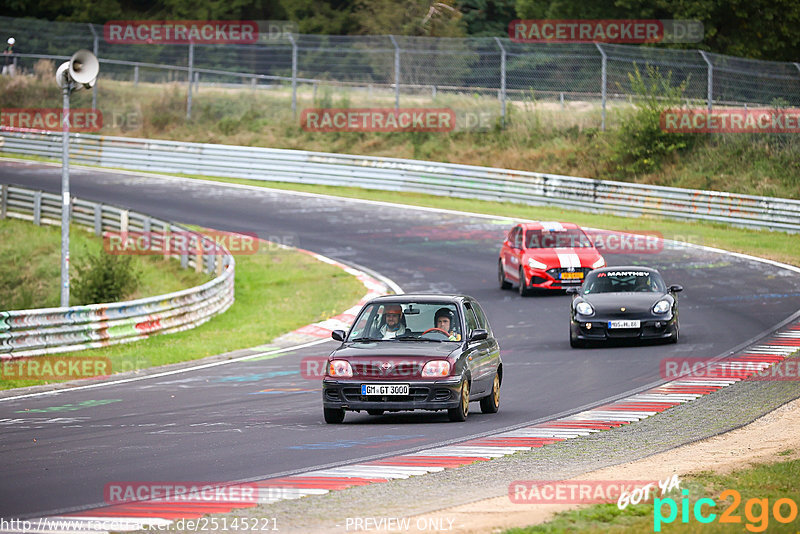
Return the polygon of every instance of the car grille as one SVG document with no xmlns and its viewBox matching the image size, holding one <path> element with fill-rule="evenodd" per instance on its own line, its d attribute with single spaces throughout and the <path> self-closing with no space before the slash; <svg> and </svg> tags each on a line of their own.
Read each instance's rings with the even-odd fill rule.
<svg viewBox="0 0 800 534">
<path fill-rule="evenodd" d="M 382 402 L 425 401 L 429 395 L 429 388 L 425 387 L 411 387 L 409 395 L 402 395 L 384 396 L 376 395 L 362 396 L 360 387 L 347 387 L 342 389 L 346 401 L 359 401 Z"/>
<path fill-rule="evenodd" d="M 353 376 L 357 378 L 360 377 L 376 378 L 387 377 L 417 377 L 421 376 L 422 364 L 411 362 L 404 362 L 393 364 L 390 368 L 386 369 L 382 368 L 383 361 L 376 361 L 372 362 L 361 362 L 351 363 L 353 371 Z"/>
</svg>

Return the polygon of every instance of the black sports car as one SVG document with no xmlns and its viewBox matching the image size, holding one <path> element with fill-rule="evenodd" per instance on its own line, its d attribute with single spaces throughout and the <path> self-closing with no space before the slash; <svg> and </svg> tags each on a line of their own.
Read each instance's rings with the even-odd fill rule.
<svg viewBox="0 0 800 534">
<path fill-rule="evenodd" d="M 365 304 L 347 335 L 342 330 L 332 331 L 332 338 L 343 343 L 328 356 L 323 385 L 324 418 L 327 423 L 342 423 L 346 412 L 366 410 L 369 415 L 380 415 L 386 412 L 414 410 L 447 410 L 451 421 L 463 421 L 467 418 L 470 401 L 479 401 L 483 413 L 497 413 L 503 372 L 499 348 L 480 304 L 469 296 L 421 295 L 404 295 L 378 297 Z"/>
<path fill-rule="evenodd" d="M 681 285 L 666 286 L 659 272 L 655 269 L 636 266 L 621 267 L 607 267 L 590 271 L 582 287 L 569 288 L 567 292 L 574 295 L 571 307 L 570 342 L 572 347 L 584 346 L 587 342 L 617 339 L 665 340 L 676 343 L 679 337 L 678 304 L 675 294 L 683 290 Z"/>
</svg>

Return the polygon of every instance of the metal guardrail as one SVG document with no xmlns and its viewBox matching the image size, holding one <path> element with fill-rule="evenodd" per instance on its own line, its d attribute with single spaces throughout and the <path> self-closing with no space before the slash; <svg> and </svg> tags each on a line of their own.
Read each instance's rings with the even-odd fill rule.
<svg viewBox="0 0 800 534">
<path fill-rule="evenodd" d="M 169 294 L 116 303 L 0 312 L 0 359 L 5 359 L 80 350 L 139 340 L 154 334 L 172 333 L 193 328 L 228 309 L 234 302 L 235 263 L 232 255 L 225 250 L 221 255 L 193 253 L 185 254 L 167 254 L 181 261 L 182 266 L 218 274 L 213 280 L 198 286 Z M 72 223 L 89 229 L 99 236 L 105 232 L 190 233 L 208 246 L 204 250 L 220 250 L 218 245 L 203 235 L 179 226 L 135 212 L 110 206 L 72 198 Z M 61 196 L 14 186 L 1 185 L 0 190 L 0 218 L 9 217 L 29 220 L 36 224 L 61 225 Z"/>
<path fill-rule="evenodd" d="M 453 197 L 543 205 L 629 216 L 651 215 L 688 220 L 714 221 L 750 228 L 800 232 L 800 201 L 787 199 L 639 184 L 465 165 L 294 150 L 245 147 L 79 134 L 71 142 L 71 158 L 75 163 L 135 170 L 340 186 L 353 186 L 381 190 L 414 192 Z M 57 158 L 61 154 L 61 132 L 25 133 L 2 131 L 0 152 Z"/>
</svg>

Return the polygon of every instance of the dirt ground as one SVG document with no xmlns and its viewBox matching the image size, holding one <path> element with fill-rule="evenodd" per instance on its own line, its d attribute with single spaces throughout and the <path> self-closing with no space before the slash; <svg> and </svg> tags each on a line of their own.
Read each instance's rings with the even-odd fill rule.
<svg viewBox="0 0 800 534">
<path fill-rule="evenodd" d="M 679 478 L 702 471 L 712 471 L 721 475 L 750 464 L 800 458 L 800 399 L 785 405 L 742 428 L 630 463 L 607 468 L 582 475 L 579 480 L 665 480 L 676 474 Z M 558 512 L 579 508 L 583 505 L 537 504 L 513 504 L 507 496 L 503 496 L 445 509 L 433 513 L 410 517 L 410 529 L 403 532 L 430 532 L 433 526 L 437 525 L 439 530 L 464 534 L 498 532 L 514 527 L 523 527 L 548 521 Z M 778 457 L 778 453 L 789 449 L 793 451 L 790 455 Z"/>
</svg>

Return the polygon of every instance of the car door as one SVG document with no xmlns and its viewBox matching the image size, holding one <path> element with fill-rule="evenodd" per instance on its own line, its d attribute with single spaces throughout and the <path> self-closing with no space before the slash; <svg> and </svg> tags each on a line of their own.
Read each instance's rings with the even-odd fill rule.
<svg viewBox="0 0 800 534">
<path fill-rule="evenodd" d="M 489 354 L 487 361 L 487 378 L 491 386 L 491 382 L 500 364 L 500 349 L 484 311 L 477 301 L 472 301 L 471 304 L 476 315 L 478 322 L 479 328 L 486 330 L 488 332 L 487 347 Z"/>
<path fill-rule="evenodd" d="M 504 252 L 503 262 L 504 268 L 507 278 L 518 281 L 519 277 L 518 273 L 520 264 L 521 250 L 522 230 L 521 226 L 515 226 L 509 233 L 507 238 L 503 245 L 503 254 Z"/>
<path fill-rule="evenodd" d="M 490 363 L 491 357 L 490 344 L 488 339 L 468 342 L 467 352 L 468 351 L 467 359 L 472 379 L 471 392 L 471 397 L 487 392 L 491 386 L 490 378 L 492 369 Z M 464 307 L 464 312 L 466 324 L 467 341 L 474 331 L 480 329 L 475 313 L 472 308 L 472 302 L 466 301 Z"/>
</svg>

